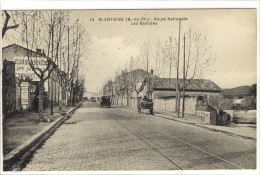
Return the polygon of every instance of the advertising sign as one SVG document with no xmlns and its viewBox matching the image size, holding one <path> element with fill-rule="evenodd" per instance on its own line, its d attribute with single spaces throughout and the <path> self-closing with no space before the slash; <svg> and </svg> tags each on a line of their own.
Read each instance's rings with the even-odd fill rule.
<svg viewBox="0 0 260 175">
<path fill-rule="evenodd" d="M 17 78 L 29 78 L 33 81 L 39 81 L 39 78 L 34 72 L 31 68 L 29 64 L 28 58 L 26 57 L 16 57 L 14 58 L 15 62 L 15 73 Z M 41 70 L 45 70 L 47 65 L 47 61 L 46 58 L 40 57 L 31 57 L 30 60 L 32 60 L 35 67 L 41 69 Z M 47 71 L 46 74 L 47 76 Z"/>
</svg>

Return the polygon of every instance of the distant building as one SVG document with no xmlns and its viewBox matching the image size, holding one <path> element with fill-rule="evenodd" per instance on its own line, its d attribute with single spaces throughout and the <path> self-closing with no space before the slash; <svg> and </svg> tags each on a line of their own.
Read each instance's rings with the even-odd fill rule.
<svg viewBox="0 0 260 175">
<path fill-rule="evenodd" d="M 142 98 L 145 96 L 150 99 L 153 99 L 155 111 L 156 110 L 170 111 L 175 112 L 176 110 L 176 88 L 177 78 L 161 78 L 153 74 L 153 71 L 150 73 L 141 69 L 137 69 L 129 72 L 124 71 L 119 75 L 115 79 L 115 81 L 106 84 L 103 89 L 104 95 L 109 95 L 113 96 L 114 105 L 115 104 L 132 107 L 136 107 L 137 105 L 138 98 Z M 185 113 L 195 114 L 199 111 L 208 111 L 209 106 L 218 109 L 219 105 L 219 100 L 220 96 L 221 88 L 211 80 L 201 79 L 192 79 L 190 83 L 186 88 L 185 93 Z M 182 95 L 180 95 L 181 99 L 181 103 L 180 107 L 182 108 Z M 179 79 L 181 85 L 183 80 Z"/>
<path fill-rule="evenodd" d="M 111 91 L 107 94 L 112 94 L 114 103 L 126 106 L 137 106 L 137 100 L 139 96 L 140 98 L 144 96 L 151 97 L 152 95 L 152 91 L 148 90 L 148 89 L 152 87 L 148 84 L 153 81 L 151 80 L 158 77 L 154 75 L 152 70 L 151 73 L 150 73 L 141 69 L 135 69 L 135 70 L 128 72 L 124 71 L 119 75 L 115 78 L 115 80 L 112 85 L 112 88 L 110 87 L 105 86 L 106 90 L 111 89 Z"/>
<path fill-rule="evenodd" d="M 216 84 L 213 81 L 204 79 L 192 79 L 190 83 L 185 89 L 185 112 L 188 113 L 195 114 L 197 110 L 198 111 L 206 111 L 208 106 L 209 105 L 214 107 L 218 107 L 218 100 L 220 97 L 221 88 Z M 153 89 L 153 96 L 154 100 L 155 110 L 162 110 L 175 111 L 176 95 L 176 87 L 177 79 L 175 78 L 160 78 L 156 80 L 156 84 L 154 88 Z M 181 97 L 181 101 L 180 99 L 181 104 L 180 106 L 182 109 L 182 95 L 180 95 Z M 180 84 L 184 81 L 181 79 L 178 80 Z"/>
</svg>

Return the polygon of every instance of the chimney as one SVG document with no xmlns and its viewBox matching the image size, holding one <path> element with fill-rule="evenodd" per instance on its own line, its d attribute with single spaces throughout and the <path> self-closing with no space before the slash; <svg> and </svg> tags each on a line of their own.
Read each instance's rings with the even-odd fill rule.
<svg viewBox="0 0 260 175">
<path fill-rule="evenodd" d="M 151 74 L 153 74 L 153 69 L 151 69 Z"/>
</svg>

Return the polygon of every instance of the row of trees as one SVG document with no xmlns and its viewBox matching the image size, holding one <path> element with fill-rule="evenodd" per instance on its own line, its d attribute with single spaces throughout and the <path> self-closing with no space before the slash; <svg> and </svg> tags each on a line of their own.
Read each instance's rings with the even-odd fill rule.
<svg viewBox="0 0 260 175">
<path fill-rule="evenodd" d="M 86 46 L 88 40 L 88 36 L 79 20 L 80 19 L 73 19 L 70 12 L 61 10 L 57 11 L 19 11 L 11 12 L 14 20 L 20 32 L 17 31 L 22 41 L 28 50 L 26 55 L 30 66 L 39 79 L 39 115 L 42 119 L 43 104 L 44 83 L 48 80 L 51 86 L 50 88 L 51 102 L 51 115 L 53 112 L 53 81 L 55 74 L 53 73 L 54 69 L 60 85 L 58 89 L 58 98 L 60 109 L 62 108 L 62 100 L 60 99 L 62 91 L 66 91 L 66 105 L 74 105 L 74 101 L 78 101 L 77 97 L 83 95 L 84 87 L 84 79 L 81 70 L 81 61 L 85 58 Z M 34 63 L 38 61 L 43 61 L 47 64 L 43 66 Z M 5 11 L 7 15 L 5 19 L 7 24 L 10 19 L 9 13 Z M 39 52 L 35 54 L 35 49 Z M 43 49 L 42 51 L 38 49 Z M 3 27 L 2 31 L 4 31 Z"/>
<path fill-rule="evenodd" d="M 128 64 L 126 64 L 122 72 L 116 71 L 116 77 L 120 74 L 123 75 L 136 69 L 142 69 L 148 71 L 153 70 L 154 78 L 147 77 L 142 81 L 142 85 L 146 84 L 149 86 L 148 90 L 148 94 L 151 93 L 153 87 L 159 85 L 156 79 L 160 77 L 169 78 L 169 85 L 174 82 L 171 82 L 173 77 L 176 78 L 176 111 L 179 117 L 180 111 L 180 96 L 185 97 L 185 90 L 194 78 L 201 78 L 205 71 L 210 72 L 209 68 L 215 62 L 216 58 L 214 54 L 207 38 L 207 35 L 195 30 L 189 29 L 186 31 L 182 31 L 181 25 L 181 21 L 179 21 L 179 28 L 178 33 L 171 36 L 164 40 L 158 40 L 154 42 L 150 40 L 145 41 L 140 47 L 138 55 L 134 57 L 132 56 Z M 121 81 L 116 81 L 121 85 L 116 85 L 121 87 L 119 93 L 123 90 L 130 86 L 134 87 L 139 80 L 135 81 L 134 75 L 133 74 L 127 83 L 124 79 Z M 182 116 L 184 116 L 184 108 L 185 98 L 183 98 Z M 109 85 L 107 82 L 105 85 Z"/>
</svg>

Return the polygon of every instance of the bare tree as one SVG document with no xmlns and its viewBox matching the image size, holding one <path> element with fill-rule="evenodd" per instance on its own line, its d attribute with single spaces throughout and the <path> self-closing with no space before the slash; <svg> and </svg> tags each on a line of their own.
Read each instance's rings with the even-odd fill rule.
<svg viewBox="0 0 260 175">
<path fill-rule="evenodd" d="M 149 71 L 150 61 L 151 58 L 150 57 L 151 55 L 150 54 L 152 47 L 152 43 L 148 40 L 149 41 L 145 41 L 140 48 L 140 60 L 141 58 L 144 62 L 145 67 L 146 65 L 146 69 L 147 73 Z"/>
<path fill-rule="evenodd" d="M 56 34 L 55 29 L 60 26 L 63 16 L 62 12 L 56 11 L 22 11 L 22 30 L 21 39 L 25 42 L 27 50 L 27 56 L 28 62 L 31 68 L 36 75 L 39 79 L 39 119 L 42 120 L 44 119 L 43 114 L 43 100 L 44 86 L 44 82 L 49 79 L 54 69 L 56 68 L 57 64 L 56 65 L 58 55 L 54 56 L 53 54 L 55 50 L 59 47 L 59 43 L 61 42 L 60 37 Z M 34 52 L 34 50 L 39 48 L 47 48 L 47 55 L 43 52 Z M 54 37 L 60 38 L 54 43 Z M 38 64 L 39 61 L 42 64 Z M 50 52 L 51 54 L 52 57 L 50 57 Z"/>
<path fill-rule="evenodd" d="M 162 53 L 166 63 L 166 64 L 170 67 L 166 69 L 170 70 L 168 72 L 169 82 L 172 77 L 173 71 L 172 72 L 173 68 L 173 67 L 177 68 L 177 52 L 178 48 L 176 44 L 177 42 L 175 38 L 169 37 L 169 39 L 165 41 L 165 43 L 161 50 Z"/>
<path fill-rule="evenodd" d="M 55 48 L 55 60 L 57 61 L 56 63 L 58 66 L 56 70 L 59 84 L 58 89 L 58 96 L 59 110 L 62 111 L 62 90 L 64 90 L 64 85 L 66 81 L 66 75 L 64 71 L 65 68 L 66 67 L 62 66 L 64 62 L 64 58 L 65 50 L 67 50 L 66 40 L 67 36 L 66 37 L 67 31 L 67 27 L 69 22 L 70 14 L 68 11 L 60 11 L 61 18 L 59 18 L 59 22 L 57 26 L 55 31 L 56 35 L 55 42 L 56 43 Z"/>
<path fill-rule="evenodd" d="M 212 48 L 208 43 L 207 36 L 202 34 L 199 32 L 194 31 L 190 30 L 184 34 L 184 55 L 183 74 L 183 78 L 182 82 L 179 83 L 180 89 L 178 90 L 183 92 L 183 102 L 182 113 L 182 117 L 184 117 L 185 105 L 185 90 L 195 77 L 201 77 L 205 71 L 207 71 L 210 66 L 215 62 L 216 58 L 214 54 L 213 53 Z"/>
<path fill-rule="evenodd" d="M 2 27 L 2 37 L 3 39 L 7 31 L 11 29 L 15 29 L 19 27 L 19 24 L 14 24 L 10 25 L 10 22 L 11 16 L 7 10 L 4 10 L 2 13 L 2 18 L 4 22 L 3 26 Z"/>
<path fill-rule="evenodd" d="M 85 88 L 85 79 L 83 77 L 79 77 L 78 82 L 78 86 L 76 86 L 77 92 L 77 93 L 79 100 L 82 100 L 83 98 L 84 93 L 86 89 Z"/>
<path fill-rule="evenodd" d="M 64 39 L 68 43 L 63 43 L 63 46 L 60 52 L 61 58 L 59 59 L 63 60 L 63 68 L 60 69 L 58 75 L 59 73 L 59 83 L 60 81 L 62 91 L 66 91 L 69 92 L 69 96 L 67 92 L 66 95 L 66 106 L 68 106 L 68 104 L 73 105 L 75 101 L 78 101 L 77 97 L 78 95 L 78 91 L 77 91 L 79 84 L 79 69 L 82 62 L 81 58 L 83 58 L 85 52 L 85 45 L 86 41 L 85 38 L 89 38 L 85 35 L 85 32 L 82 25 L 78 24 L 79 23 L 78 19 L 75 23 L 74 21 L 71 25 L 66 26 L 66 32 L 67 34 Z"/>
<path fill-rule="evenodd" d="M 154 75 L 158 76 L 159 77 L 163 72 L 165 68 L 166 62 L 166 55 L 168 55 L 164 52 L 166 51 L 164 46 L 163 46 L 159 40 L 158 40 L 156 44 L 155 53 L 155 62 Z"/>
</svg>

